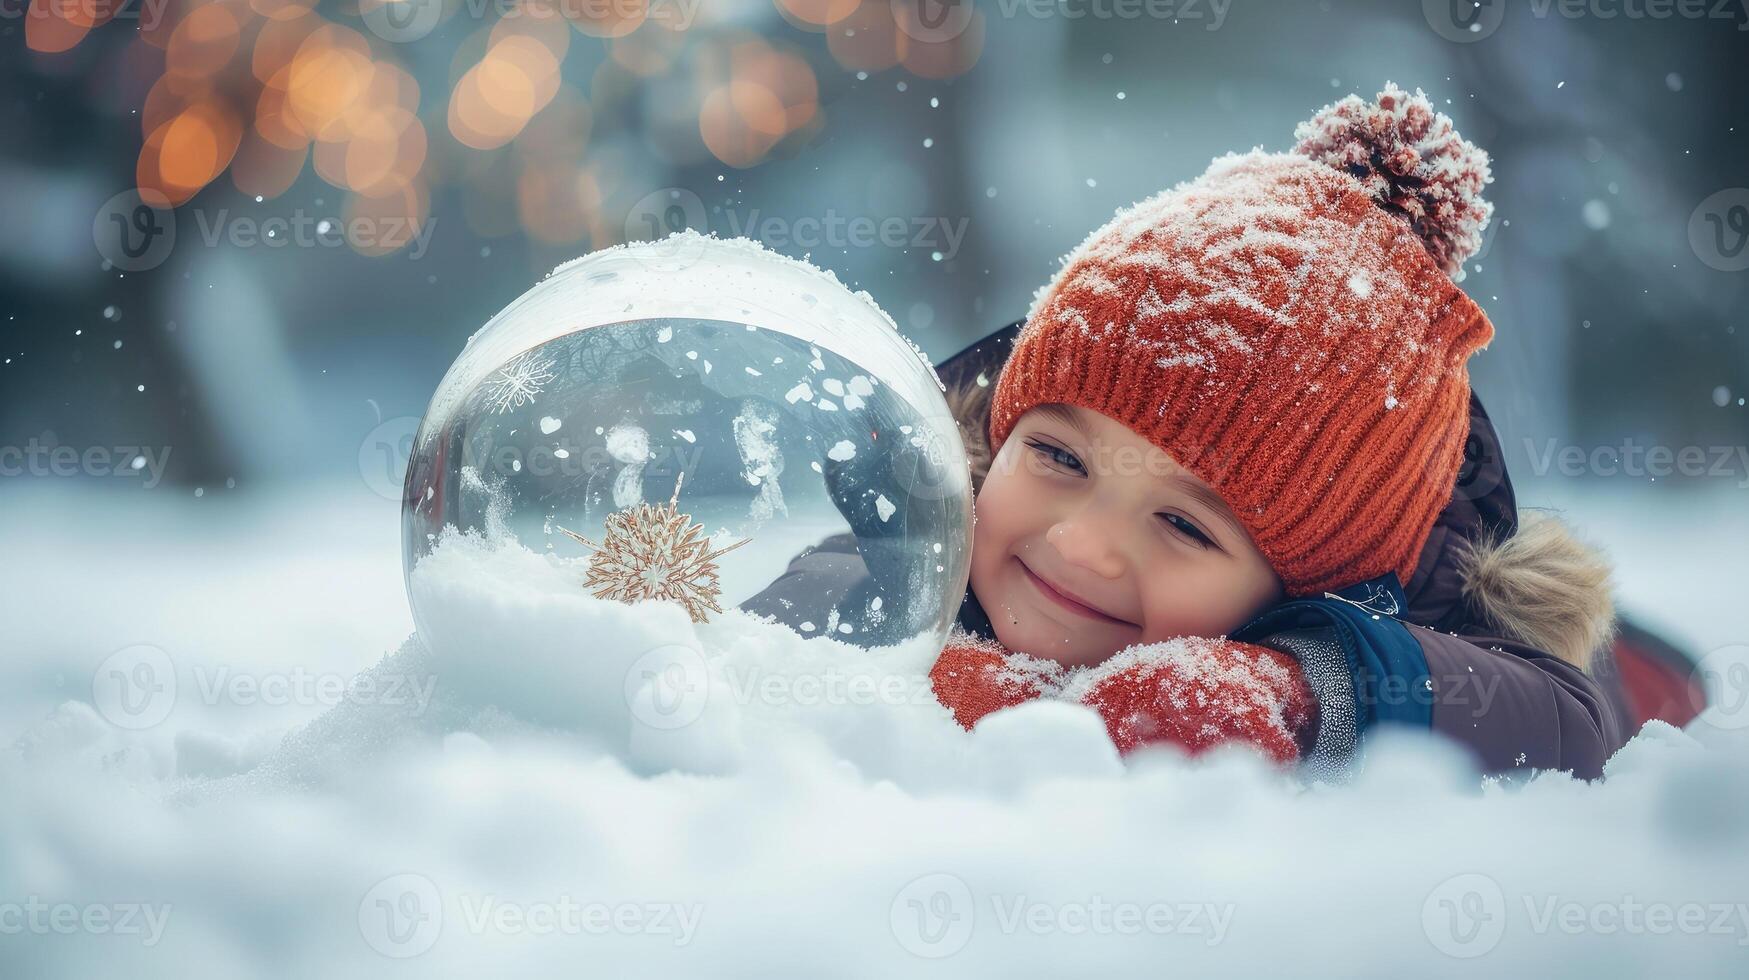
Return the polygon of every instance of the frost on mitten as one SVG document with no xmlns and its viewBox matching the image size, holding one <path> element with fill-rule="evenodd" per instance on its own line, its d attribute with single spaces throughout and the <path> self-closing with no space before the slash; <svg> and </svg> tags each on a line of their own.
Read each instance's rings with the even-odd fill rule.
<svg viewBox="0 0 1749 980">
<path fill-rule="evenodd" d="M 1124 755 L 1147 743 L 1176 743 L 1193 755 L 1224 742 L 1252 743 L 1278 763 L 1291 763 L 1300 756 L 1298 736 L 1314 723 L 1315 699 L 1293 657 L 1266 647 L 1223 639 L 1181 637 L 1157 643 L 1130 647 L 1078 677 L 1066 695 L 1095 709 L 1105 721 L 1109 735 Z"/>
<path fill-rule="evenodd" d="M 930 679 L 937 700 L 949 709 L 960 724 L 969 731 L 984 716 L 998 709 L 1017 705 L 1057 691 L 1062 686 L 1064 669 L 1056 663 L 1009 651 L 997 641 L 983 638 L 956 627 L 930 672 Z"/>
</svg>

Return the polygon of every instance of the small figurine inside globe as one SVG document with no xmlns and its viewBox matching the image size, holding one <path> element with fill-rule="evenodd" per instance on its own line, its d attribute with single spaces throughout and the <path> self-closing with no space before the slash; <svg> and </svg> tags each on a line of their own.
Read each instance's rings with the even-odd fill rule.
<svg viewBox="0 0 1749 980">
<path fill-rule="evenodd" d="M 804 552 L 823 546 L 855 551 L 867 569 L 856 581 L 788 582 L 784 593 L 819 604 L 811 611 L 761 602 L 757 611 L 800 633 L 875 648 L 926 638 L 938 650 L 956 617 L 969 575 L 972 492 L 964 448 L 932 365 L 865 293 L 849 291 L 830 274 L 747 241 L 680 233 L 659 241 L 609 248 L 563 265 L 476 332 L 440 383 L 414 442 L 403 500 L 403 556 L 415 619 L 426 636 L 432 612 L 418 583 L 420 565 L 464 538 L 475 553 L 510 549 L 562 565 L 584 593 L 625 603 L 670 602 L 701 624 L 763 593 Z"/>
</svg>

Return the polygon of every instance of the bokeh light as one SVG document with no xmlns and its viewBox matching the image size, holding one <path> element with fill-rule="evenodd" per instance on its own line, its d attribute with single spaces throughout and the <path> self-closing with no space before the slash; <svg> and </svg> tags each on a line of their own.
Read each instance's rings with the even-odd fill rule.
<svg viewBox="0 0 1749 980">
<path fill-rule="evenodd" d="M 825 125 L 816 60 L 850 73 L 901 69 L 925 78 L 948 78 L 973 66 L 984 42 L 981 14 L 957 37 L 923 43 L 897 21 L 913 8 L 883 0 L 772 0 L 773 20 L 798 42 L 813 35 L 812 52 L 745 26 L 750 15 L 637 1 L 520 0 L 480 7 L 448 3 L 418 38 L 382 37 L 370 18 L 383 5 L 408 0 L 362 0 L 350 7 L 318 11 L 316 0 L 188 0 L 152 8 L 157 17 L 138 18 L 134 51 L 162 51 L 138 62 L 151 82 L 138 109 L 141 143 L 134 171 L 139 192 L 172 205 L 186 203 L 228 171 L 237 191 L 265 199 L 288 193 L 306 172 L 348 193 L 349 207 L 363 214 L 427 218 L 434 184 L 455 185 L 469 226 L 493 235 L 524 231 L 542 242 L 607 244 L 619 236 L 600 208 L 636 176 L 591 158 L 590 134 L 599 119 L 643 121 L 648 147 L 675 164 L 712 160 L 747 169 L 803 145 Z M 32 0 L 25 29 L 27 47 L 42 56 L 68 51 L 116 15 L 124 0 Z M 426 101 L 409 63 L 428 64 L 450 44 L 448 81 L 428 82 L 439 97 Z M 486 19 L 458 38 L 452 25 L 478 16 Z M 564 66 L 588 75 L 567 88 Z M 514 222 L 487 216 L 493 207 L 509 209 Z"/>
</svg>

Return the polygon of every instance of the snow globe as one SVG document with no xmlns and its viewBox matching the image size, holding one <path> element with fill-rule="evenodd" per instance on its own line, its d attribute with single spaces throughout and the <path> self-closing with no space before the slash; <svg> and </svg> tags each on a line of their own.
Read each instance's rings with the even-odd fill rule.
<svg viewBox="0 0 1749 980">
<path fill-rule="evenodd" d="M 851 291 L 829 273 L 744 240 L 687 233 L 606 249 L 562 265 L 475 333 L 439 384 L 414 440 L 402 501 L 403 560 L 415 622 L 428 639 L 445 613 L 442 589 L 421 588 L 421 570 L 447 549 L 471 548 L 465 563 L 450 558 L 451 575 L 514 557 L 566 576 L 566 588 L 627 604 L 672 603 L 701 625 L 771 588 L 798 556 L 829 543 L 838 549 L 832 581 L 809 582 L 806 569 L 791 574 L 773 617 L 806 638 L 828 637 L 867 649 L 914 643 L 940 649 L 957 615 L 969 575 L 972 493 L 963 444 L 932 365 L 865 293 Z M 813 612 L 781 613 L 798 601 L 822 604 Z"/>
</svg>

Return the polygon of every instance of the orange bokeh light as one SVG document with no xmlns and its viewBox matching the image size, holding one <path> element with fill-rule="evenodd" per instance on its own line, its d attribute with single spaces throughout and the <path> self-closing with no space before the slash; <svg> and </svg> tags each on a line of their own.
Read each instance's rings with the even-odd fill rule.
<svg viewBox="0 0 1749 980">
<path fill-rule="evenodd" d="M 919 36 L 927 37 L 930 33 L 919 25 L 908 32 L 902 22 L 896 38 L 900 60 L 906 69 L 922 78 L 943 79 L 963 74 L 975 65 L 982 51 L 985 31 L 985 19 L 982 12 L 974 10 L 965 27 L 948 39 L 937 41 L 918 40 Z M 893 9 L 899 18 L 918 17 L 914 4 Z"/>
<path fill-rule="evenodd" d="M 871 2 L 860 5 L 851 16 L 832 25 L 826 33 L 829 52 L 840 66 L 851 71 L 881 71 L 892 67 L 899 62 L 898 36 L 899 30 L 890 3 Z"/>
<path fill-rule="evenodd" d="M 588 234 L 591 217 L 599 207 L 600 197 L 594 177 L 572 165 L 548 169 L 526 170 L 518 180 L 517 204 L 520 221 L 529 235 L 541 241 L 557 244 L 576 242 Z"/>
<path fill-rule="evenodd" d="M 262 24 L 256 35 L 251 56 L 252 73 L 259 81 L 268 82 L 288 64 L 311 34 L 326 23 L 319 17 L 306 14 L 282 19 L 272 19 Z"/>
<path fill-rule="evenodd" d="M 31 0 L 25 19 L 26 47 L 41 53 L 59 53 L 75 47 L 89 32 L 91 18 L 79 15 L 57 0 Z"/>
<path fill-rule="evenodd" d="M 427 140 L 424 127 L 415 116 L 398 107 L 389 107 L 375 113 L 365 121 L 347 144 L 343 167 L 346 187 L 365 195 L 379 196 L 407 185 L 415 179 L 424 163 L 427 150 Z"/>
<path fill-rule="evenodd" d="M 368 256 L 388 255 L 408 246 L 423 234 L 427 223 L 433 220 L 429 215 L 429 196 L 422 183 L 416 181 L 381 195 L 348 194 L 342 213 L 346 240 L 360 254 Z"/>
<path fill-rule="evenodd" d="M 236 16 L 222 3 L 209 3 L 189 11 L 172 31 L 166 50 L 165 71 L 170 75 L 196 79 L 206 79 L 221 70 L 237 52 L 240 38 L 240 25 Z"/>
<path fill-rule="evenodd" d="M 627 35 L 638 28 L 649 15 L 648 0 L 567 0 L 560 9 L 575 28 L 582 33 L 596 38 L 615 38 Z"/>
<path fill-rule="evenodd" d="M 230 169 L 232 184 L 242 193 L 267 198 L 277 197 L 291 187 L 301 172 L 308 157 L 308 150 L 302 146 L 290 150 L 265 139 L 259 132 L 250 132 L 244 136 Z"/>
<path fill-rule="evenodd" d="M 315 4 L 316 0 L 249 0 L 249 7 L 255 12 L 272 21 L 281 21 L 296 20 L 308 14 Z"/>
<path fill-rule="evenodd" d="M 285 81 L 286 107 L 306 133 L 318 139 L 331 140 L 344 136 L 343 120 L 347 111 L 367 90 L 373 71 L 368 45 L 358 33 L 337 25 L 327 25 L 312 33 L 299 48 L 288 67 Z"/>
<path fill-rule="evenodd" d="M 510 12 L 496 22 L 489 32 L 488 48 L 493 48 L 509 38 L 523 37 L 538 41 L 559 61 L 563 60 L 568 50 L 571 37 L 569 22 L 549 3 L 539 0 L 519 0 Z"/>
<path fill-rule="evenodd" d="M 776 6 L 791 22 L 803 27 L 816 29 L 839 22 L 856 11 L 862 0 L 773 0 Z M 887 0 L 869 0 L 868 5 L 888 6 Z"/>
<path fill-rule="evenodd" d="M 448 120 L 451 133 L 461 144 L 477 149 L 493 149 L 511 141 L 556 94 L 560 84 L 558 60 L 546 46 L 529 36 L 513 33 L 492 46 L 480 62 L 460 77 L 450 99 Z"/>
<path fill-rule="evenodd" d="M 190 198 L 229 166 L 240 142 L 241 126 L 233 114 L 216 103 L 201 103 L 189 107 L 153 131 L 147 138 L 141 151 L 136 170 L 136 182 L 142 190 L 150 189 L 160 194 L 172 204 L 180 204 Z"/>
</svg>

